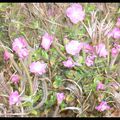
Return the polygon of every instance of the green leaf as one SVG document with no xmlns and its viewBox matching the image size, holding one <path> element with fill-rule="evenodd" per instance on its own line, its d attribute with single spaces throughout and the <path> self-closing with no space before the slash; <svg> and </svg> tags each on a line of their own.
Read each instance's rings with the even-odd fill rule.
<svg viewBox="0 0 120 120">
<path fill-rule="evenodd" d="M 95 5 L 86 4 L 85 8 L 85 12 L 88 13 L 89 13 L 95 10 L 96 9 Z"/>
<path fill-rule="evenodd" d="M 41 48 L 38 49 L 34 51 L 36 52 L 34 52 L 32 58 L 33 56 L 33 60 L 37 60 L 41 57 L 46 58 L 44 59 L 49 59 L 49 56 L 47 52 Z"/>
<path fill-rule="evenodd" d="M 32 58 L 35 62 L 36 61 L 40 58 L 41 51 L 41 48 L 40 48 L 36 50 L 35 50 L 32 56 Z"/>
<path fill-rule="evenodd" d="M 54 80 L 53 85 L 54 88 L 58 88 L 60 85 L 61 84 L 57 81 L 55 81 Z"/>
<path fill-rule="evenodd" d="M 85 30 L 87 29 L 83 28 L 79 30 L 78 29 L 77 34 L 82 37 L 85 33 L 87 31 Z"/>
<path fill-rule="evenodd" d="M 51 57 L 53 57 L 57 58 L 59 55 L 59 54 L 55 48 L 51 48 L 50 51 L 51 55 L 52 53 Z"/>
<path fill-rule="evenodd" d="M 69 94 L 68 96 L 67 94 L 66 101 L 67 102 L 71 102 L 75 99 L 73 95 Z"/>
<path fill-rule="evenodd" d="M 53 101 L 55 101 L 56 97 L 55 99 L 55 95 L 51 95 L 51 96 L 50 100 Z"/>
<path fill-rule="evenodd" d="M 55 78 L 55 80 L 57 80 L 61 81 L 62 79 L 62 77 L 58 75 L 56 75 Z"/>
<path fill-rule="evenodd" d="M 77 80 L 79 80 L 81 77 L 80 73 L 76 71 L 75 71 L 74 75 L 74 79 Z"/>
<path fill-rule="evenodd" d="M 65 47 L 63 46 L 60 47 L 60 48 L 63 53 L 65 51 Z"/>
<path fill-rule="evenodd" d="M 84 59 L 83 56 L 80 56 L 76 57 L 75 55 L 74 59 L 77 63 L 81 64 L 84 63 Z"/>
<path fill-rule="evenodd" d="M 32 96 L 24 96 L 23 100 L 26 102 L 23 103 L 23 107 L 24 106 L 28 107 L 33 106 L 33 101 Z"/>
<path fill-rule="evenodd" d="M 39 98 L 40 100 L 40 95 L 38 94 L 39 95 L 35 95 L 33 98 L 33 103 L 37 102 L 38 100 Z"/>
<path fill-rule="evenodd" d="M 29 107 L 33 105 L 31 102 L 24 102 L 22 105 L 22 106 L 27 107 Z"/>
<path fill-rule="evenodd" d="M 63 100 L 62 103 L 60 105 L 61 109 L 65 109 L 63 108 L 67 107 L 67 103 L 66 105 Z"/>
<path fill-rule="evenodd" d="M 46 51 L 42 50 L 41 51 L 41 56 L 45 58 L 46 59 L 50 58 L 49 57 Z"/>
<path fill-rule="evenodd" d="M 69 70 L 65 71 L 65 73 L 66 77 L 72 79 L 70 78 L 74 78 L 74 71 L 72 70 Z"/>
<path fill-rule="evenodd" d="M 39 27 L 39 22 L 35 20 L 31 22 L 33 23 L 29 24 L 32 26 L 29 27 L 32 27 L 34 29 L 38 29 Z"/>
<path fill-rule="evenodd" d="M 120 13 L 120 8 L 119 8 L 117 13 Z"/>
<path fill-rule="evenodd" d="M 29 113 L 36 116 L 38 113 L 36 110 L 33 110 Z"/>
<path fill-rule="evenodd" d="M 57 75 L 55 78 L 55 81 L 53 83 L 53 87 L 56 88 L 57 88 L 63 85 L 62 81 L 62 77 Z"/>
<path fill-rule="evenodd" d="M 51 95 L 49 100 L 46 101 L 45 104 L 47 108 L 49 108 L 53 105 L 54 105 L 56 100 L 56 96 L 55 95 Z"/>
</svg>

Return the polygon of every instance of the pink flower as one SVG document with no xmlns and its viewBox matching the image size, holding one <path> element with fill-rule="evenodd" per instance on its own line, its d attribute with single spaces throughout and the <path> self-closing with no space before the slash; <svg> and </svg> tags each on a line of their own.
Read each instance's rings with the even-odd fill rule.
<svg viewBox="0 0 120 120">
<path fill-rule="evenodd" d="M 85 62 L 87 66 L 91 66 L 94 65 L 94 61 L 92 60 L 88 57 L 87 57 Z"/>
<path fill-rule="evenodd" d="M 42 38 L 42 41 L 41 46 L 46 50 L 50 49 L 50 47 L 53 41 L 53 36 L 52 36 L 47 33 L 46 32 Z"/>
<path fill-rule="evenodd" d="M 83 46 L 82 44 L 75 40 L 71 40 L 68 44 L 66 44 L 65 48 L 68 54 L 75 55 L 79 53 Z"/>
<path fill-rule="evenodd" d="M 94 65 L 94 60 L 96 56 L 94 55 L 90 55 L 89 57 L 88 55 L 85 61 L 86 65 L 89 67 Z"/>
<path fill-rule="evenodd" d="M 30 72 L 32 72 L 32 73 L 41 75 L 47 72 L 46 71 L 47 64 L 42 62 L 36 61 L 38 62 L 34 62 L 30 64 L 29 69 L 30 67 Z"/>
<path fill-rule="evenodd" d="M 120 51 L 120 45 L 117 43 L 114 44 L 114 45 L 117 50 Z"/>
<path fill-rule="evenodd" d="M 103 85 L 100 81 L 97 86 L 97 90 L 104 90 L 105 88 L 104 83 Z"/>
<path fill-rule="evenodd" d="M 118 27 L 120 27 L 120 16 L 117 20 L 116 25 Z"/>
<path fill-rule="evenodd" d="M 102 101 L 99 106 L 96 106 L 95 109 L 101 112 L 107 110 L 111 109 L 110 108 L 110 106 L 106 104 L 108 103 L 106 101 Z"/>
<path fill-rule="evenodd" d="M 27 57 L 29 54 L 29 53 L 28 49 L 24 48 L 23 48 L 21 49 L 17 52 L 17 53 L 19 57 L 19 58 L 23 59 Z"/>
<path fill-rule="evenodd" d="M 63 100 L 64 99 L 65 99 L 64 93 L 57 93 L 57 100 L 58 104 L 61 104 Z"/>
<path fill-rule="evenodd" d="M 27 45 L 28 45 L 26 41 L 23 37 L 18 37 L 20 38 L 16 38 L 13 42 L 12 45 L 12 49 L 16 52 L 23 48 L 27 47 Z"/>
<path fill-rule="evenodd" d="M 5 49 L 4 56 L 4 60 L 6 60 L 6 61 L 10 59 L 10 53 L 6 50 Z"/>
<path fill-rule="evenodd" d="M 112 31 L 108 33 L 109 38 L 110 37 L 113 37 L 115 39 L 119 39 L 120 37 L 120 29 L 116 27 L 112 30 Z"/>
<path fill-rule="evenodd" d="M 24 38 L 22 37 L 18 37 L 20 38 L 16 38 L 13 42 L 12 45 L 12 49 L 16 52 L 19 57 L 19 58 L 23 59 L 27 57 L 29 52 L 28 51 L 27 47 L 28 45 Z"/>
<path fill-rule="evenodd" d="M 70 56 L 67 61 L 63 61 L 63 63 L 65 67 L 71 68 L 75 66 L 74 62 Z"/>
<path fill-rule="evenodd" d="M 102 43 L 96 46 L 96 52 L 99 56 L 100 57 L 106 57 L 108 54 L 107 50 L 105 48 L 105 44 Z"/>
<path fill-rule="evenodd" d="M 14 73 L 11 77 L 11 81 L 15 84 L 17 84 L 18 83 L 20 79 L 19 75 L 15 74 Z"/>
<path fill-rule="evenodd" d="M 69 17 L 72 23 L 76 24 L 80 21 L 83 21 L 85 17 L 85 13 L 82 9 L 82 6 L 80 4 L 76 3 L 72 4 L 68 9 L 67 7 L 66 13 L 67 17 Z"/>
<path fill-rule="evenodd" d="M 9 97 L 9 105 L 19 104 L 20 100 L 20 95 L 19 97 L 18 91 L 14 91 L 16 92 L 12 92 Z"/>
<path fill-rule="evenodd" d="M 94 47 L 90 46 L 92 45 L 86 44 L 84 46 L 84 51 L 87 53 L 94 53 Z"/>
<path fill-rule="evenodd" d="M 118 49 L 114 48 L 112 48 L 111 53 L 114 58 L 116 55 L 118 55 L 119 52 Z"/>
</svg>

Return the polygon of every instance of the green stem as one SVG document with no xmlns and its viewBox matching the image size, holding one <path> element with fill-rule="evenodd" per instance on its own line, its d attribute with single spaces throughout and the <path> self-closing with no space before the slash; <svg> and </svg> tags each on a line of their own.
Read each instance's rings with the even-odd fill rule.
<svg viewBox="0 0 120 120">
<path fill-rule="evenodd" d="M 83 21 L 81 21 L 82 24 L 85 28 L 88 33 L 90 38 L 92 39 L 92 36 L 91 36 L 89 31 L 87 27 Z"/>
<path fill-rule="evenodd" d="M 43 96 L 41 102 L 39 103 L 34 107 L 30 109 L 25 110 L 25 112 L 29 112 L 29 111 L 37 109 L 42 107 L 46 101 L 47 100 L 48 92 L 47 88 L 47 84 L 45 80 L 46 79 L 40 81 L 42 81 L 42 82 Z"/>
<path fill-rule="evenodd" d="M 75 32 L 76 33 L 79 28 L 80 23 L 75 24 L 73 25 L 73 29 Z"/>
<path fill-rule="evenodd" d="M 30 92 L 31 96 L 33 93 L 32 82 L 27 68 L 24 64 L 25 63 L 21 60 L 20 60 L 26 73 L 27 75 L 30 87 Z"/>
<path fill-rule="evenodd" d="M 14 61 L 13 57 L 10 57 L 10 59 L 12 63 L 19 73 L 21 76 L 22 74 L 22 73 L 15 61 Z"/>
<path fill-rule="evenodd" d="M 62 57 L 63 58 L 66 60 L 67 59 L 65 55 L 62 53 L 58 47 L 56 42 L 54 42 L 53 45 L 54 47 L 57 51 Z"/>
<path fill-rule="evenodd" d="M 46 102 L 48 93 L 47 88 L 47 84 L 45 80 L 40 80 L 42 81 L 43 93 L 44 95 L 41 102 L 37 104 L 34 108 L 35 109 L 37 109 L 43 106 L 44 103 Z"/>
</svg>

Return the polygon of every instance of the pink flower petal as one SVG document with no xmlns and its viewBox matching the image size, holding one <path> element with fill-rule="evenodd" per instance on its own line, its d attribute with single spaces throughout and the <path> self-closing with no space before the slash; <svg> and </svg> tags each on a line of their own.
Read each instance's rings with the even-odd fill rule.
<svg viewBox="0 0 120 120">
<path fill-rule="evenodd" d="M 15 84 L 17 84 L 18 83 L 20 79 L 19 75 L 15 74 L 14 73 L 11 77 L 11 81 Z"/>
<path fill-rule="evenodd" d="M 105 101 L 103 101 L 99 104 L 101 105 L 96 106 L 95 109 L 101 112 L 106 111 L 104 110 L 109 110 L 110 108 L 110 106 L 106 104 L 108 103 Z"/>
<path fill-rule="evenodd" d="M 119 52 L 118 49 L 114 48 L 112 48 L 111 53 L 114 58 L 116 55 L 118 55 Z"/>
<path fill-rule="evenodd" d="M 80 21 L 83 21 L 85 17 L 85 14 L 83 10 L 82 11 L 82 6 L 80 4 L 76 3 L 72 4 L 71 6 L 67 8 L 66 13 L 67 17 L 69 17 L 72 23 L 76 24 Z"/>
<path fill-rule="evenodd" d="M 79 53 L 82 48 L 82 44 L 80 43 L 76 40 L 71 40 L 67 45 L 66 43 L 65 48 L 68 54 L 75 55 Z"/>
<path fill-rule="evenodd" d="M 70 68 L 74 67 L 75 65 L 74 60 L 73 62 L 72 58 L 69 57 L 67 61 L 63 61 L 64 66 Z"/>
<path fill-rule="evenodd" d="M 42 38 L 42 42 L 41 45 L 45 50 L 49 50 L 51 45 L 53 41 L 53 36 L 52 36 L 47 33 L 46 32 Z"/>
<path fill-rule="evenodd" d="M 5 49 L 4 56 L 4 60 L 6 61 L 10 59 L 10 53 L 6 50 Z"/>
<path fill-rule="evenodd" d="M 16 92 L 12 92 L 9 97 L 9 105 L 11 105 L 18 104 L 20 101 L 20 97 L 18 91 L 14 91 Z"/>
<path fill-rule="evenodd" d="M 96 53 L 97 53 L 99 57 L 106 57 L 108 54 L 107 50 L 105 48 L 105 44 L 102 43 L 96 46 Z"/>
<path fill-rule="evenodd" d="M 61 104 L 63 100 L 64 99 L 65 99 L 64 93 L 57 93 L 57 100 L 58 104 Z"/>
<path fill-rule="evenodd" d="M 115 27 L 112 31 L 108 33 L 109 38 L 110 37 L 113 37 L 115 39 L 119 39 L 120 37 L 120 28 Z"/>
<path fill-rule="evenodd" d="M 12 49 L 16 52 L 21 49 L 27 47 L 28 45 L 26 41 L 23 37 L 18 37 L 20 38 L 16 38 L 13 42 L 12 45 Z"/>
<path fill-rule="evenodd" d="M 18 51 L 17 52 L 17 53 L 19 57 L 19 58 L 23 59 L 28 57 L 29 53 L 28 49 L 24 48 L 23 48 Z"/>
<path fill-rule="evenodd" d="M 90 55 L 89 57 L 88 55 L 85 61 L 86 65 L 89 67 L 94 65 L 94 59 L 97 57 L 94 55 Z"/>
<path fill-rule="evenodd" d="M 120 27 L 120 16 L 117 20 L 116 25 L 118 27 Z"/>
<path fill-rule="evenodd" d="M 104 90 L 105 88 L 104 83 L 103 85 L 100 81 L 97 86 L 97 91 L 100 90 Z"/>
<path fill-rule="evenodd" d="M 37 61 L 38 62 L 34 62 L 30 64 L 29 69 L 30 67 L 30 72 L 32 72 L 32 73 L 41 75 L 45 73 L 46 73 L 46 69 L 47 65 L 48 64 L 44 63 Z"/>
</svg>

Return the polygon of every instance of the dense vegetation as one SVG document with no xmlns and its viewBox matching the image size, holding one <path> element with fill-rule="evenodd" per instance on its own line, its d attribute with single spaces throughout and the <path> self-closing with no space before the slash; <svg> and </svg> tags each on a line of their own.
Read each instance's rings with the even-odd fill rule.
<svg viewBox="0 0 120 120">
<path fill-rule="evenodd" d="M 120 63 L 119 59 L 120 45 L 120 14 L 119 3 L 53 3 L 0 3 L 0 116 L 5 117 L 15 116 L 24 117 L 32 116 L 39 117 L 104 117 L 120 116 L 120 82 L 120 72 Z"/>
</svg>

